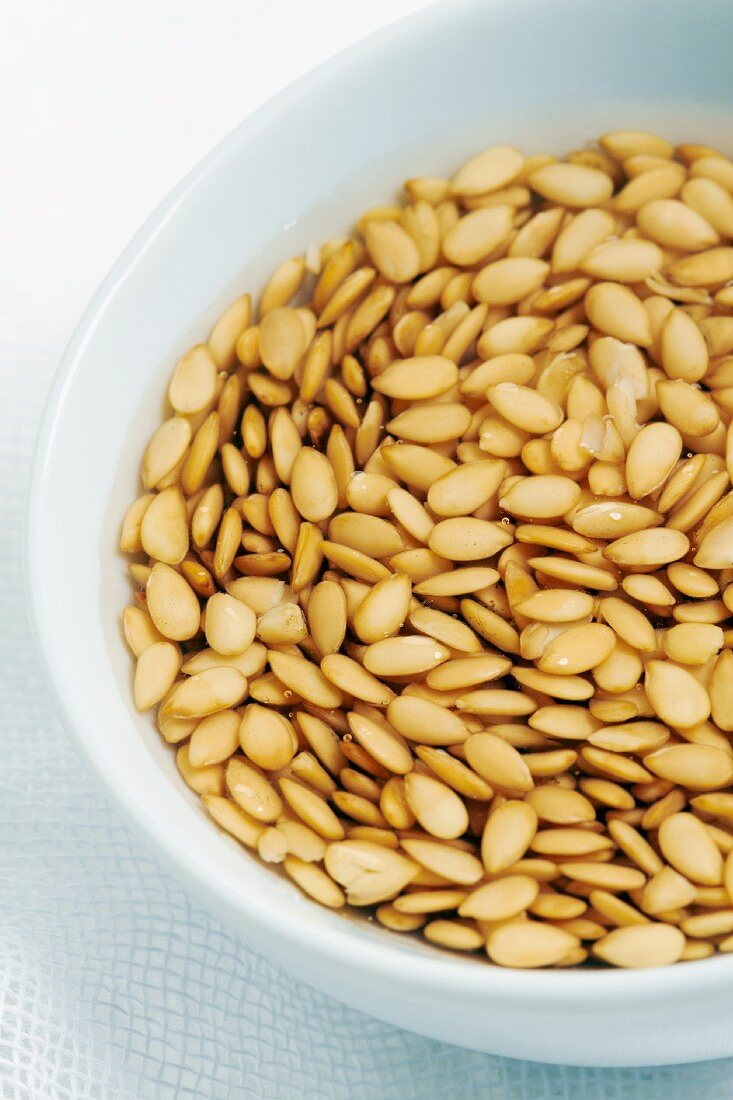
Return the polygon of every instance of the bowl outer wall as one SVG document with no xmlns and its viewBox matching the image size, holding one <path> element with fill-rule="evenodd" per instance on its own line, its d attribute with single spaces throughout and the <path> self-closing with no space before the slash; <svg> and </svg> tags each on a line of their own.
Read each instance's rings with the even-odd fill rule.
<svg viewBox="0 0 733 1100">
<path fill-rule="evenodd" d="M 699 6 L 685 0 L 658 3 L 516 0 L 442 3 L 377 33 L 299 81 L 241 125 L 165 201 L 129 245 L 88 308 L 63 358 L 44 413 L 34 464 L 27 519 L 26 578 L 36 640 L 60 715 L 118 806 L 180 879 L 251 946 L 334 997 L 411 1030 L 493 1053 L 562 1063 L 625 1065 L 699 1060 L 733 1054 L 733 959 L 723 958 L 647 972 L 520 972 L 501 970 L 416 945 L 319 909 L 214 833 L 197 806 L 164 776 L 167 769 L 126 699 L 130 665 L 115 627 L 122 570 L 115 549 L 122 500 L 133 491 L 130 477 L 114 496 L 123 454 L 139 456 L 142 427 L 154 425 L 172 350 L 188 327 L 189 340 L 201 337 L 207 307 L 256 283 L 257 263 L 278 231 L 295 243 L 309 208 L 321 202 L 320 229 L 343 184 L 379 160 L 398 166 L 407 133 L 424 172 L 431 166 L 431 134 L 456 130 L 453 163 L 475 148 L 476 124 L 488 118 L 486 144 L 513 139 L 508 120 L 540 115 L 542 131 L 571 132 L 590 102 L 609 125 L 629 125 L 687 100 L 711 111 L 730 110 L 733 88 L 729 58 L 733 10 L 723 1 Z M 619 120 L 619 103 L 638 102 L 641 114 Z M 237 279 L 248 260 L 248 283 Z"/>
</svg>

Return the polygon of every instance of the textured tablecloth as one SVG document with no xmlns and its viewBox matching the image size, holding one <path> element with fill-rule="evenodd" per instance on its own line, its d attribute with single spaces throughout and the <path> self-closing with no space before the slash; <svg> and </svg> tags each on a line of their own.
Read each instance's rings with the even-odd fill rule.
<svg viewBox="0 0 733 1100">
<path fill-rule="evenodd" d="M 52 710 L 29 637 L 22 587 L 20 544 L 26 477 L 39 412 L 59 354 L 86 299 L 142 218 L 188 168 L 242 117 L 299 73 L 381 23 L 421 6 L 421 0 L 271 0 L 261 3 L 230 0 L 0 0 L 0 358 L 0 1077 L 1 1100 L 224 1100 L 253 1097 L 280 1100 L 567 1100 L 719 1100 L 733 1095 L 732 1063 L 650 1070 L 598 1070 L 540 1066 L 467 1052 L 402 1032 L 352 1011 L 299 984 L 253 953 L 193 902 L 162 870 L 97 789 Z M 63 537 L 74 538 L 72 517 Z"/>
</svg>

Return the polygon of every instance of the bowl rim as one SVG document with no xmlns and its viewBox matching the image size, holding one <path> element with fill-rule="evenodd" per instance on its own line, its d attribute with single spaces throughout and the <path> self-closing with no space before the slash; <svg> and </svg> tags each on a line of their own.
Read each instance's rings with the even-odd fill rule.
<svg viewBox="0 0 733 1100">
<path fill-rule="evenodd" d="M 99 744 L 93 724 L 75 713 L 73 694 L 55 668 L 54 655 L 45 640 L 49 610 L 39 600 L 39 590 L 31 578 L 51 566 L 51 546 L 41 539 L 46 481 L 56 441 L 62 430 L 65 402 L 91 336 L 99 326 L 119 287 L 135 274 L 136 265 L 165 226 L 207 179 L 221 170 L 255 134 L 288 110 L 290 104 L 359 62 L 390 39 L 408 33 L 417 20 L 437 23 L 485 6 L 486 0 L 440 0 L 374 31 L 321 63 L 261 105 L 204 155 L 144 221 L 106 275 L 81 316 L 63 352 L 43 407 L 33 452 L 23 530 L 23 576 L 32 634 L 50 694 L 64 727 L 78 745 L 109 798 L 140 837 L 215 917 L 218 903 L 301 950 L 305 948 L 325 963 L 346 963 L 350 969 L 401 981 L 415 992 L 463 993 L 478 997 L 499 996 L 516 1005 L 528 999 L 547 1005 L 572 995 L 578 1013 L 596 1006 L 610 1011 L 632 998 L 645 1001 L 722 989 L 733 981 L 733 957 L 717 957 L 673 966 L 638 969 L 513 970 L 438 951 L 424 956 L 400 951 L 398 938 L 372 936 L 369 944 L 354 935 L 350 923 L 336 915 L 327 929 L 295 917 L 285 906 L 274 909 L 252 894 L 244 903 L 225 880 L 213 874 L 206 861 L 182 850 L 173 827 L 133 790 L 117 783 Z M 492 6 L 500 7 L 509 0 L 491 0 Z"/>
</svg>

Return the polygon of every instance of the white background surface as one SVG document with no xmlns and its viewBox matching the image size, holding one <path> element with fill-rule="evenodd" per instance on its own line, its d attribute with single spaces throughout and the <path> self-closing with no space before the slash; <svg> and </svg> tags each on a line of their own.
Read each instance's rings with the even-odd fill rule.
<svg viewBox="0 0 733 1100">
<path fill-rule="evenodd" d="M 4 1100 L 205 1100 L 271 1097 L 277 1100 L 433 1100 L 474 1098 L 517 1100 L 720 1100 L 733 1095 L 731 1062 L 656 1070 L 603 1071 L 534 1066 L 458 1050 L 391 1029 L 301 987 L 251 953 L 196 906 L 162 872 L 99 794 L 53 714 L 31 649 L 22 597 L 19 548 L 26 472 L 40 407 L 60 352 L 87 300 L 139 223 L 186 171 L 245 115 L 319 61 L 384 23 L 424 6 L 422 0 L 120 0 L 0 0 L 0 587 L 0 1097 Z M 74 538 L 72 515 L 65 538 Z"/>
</svg>

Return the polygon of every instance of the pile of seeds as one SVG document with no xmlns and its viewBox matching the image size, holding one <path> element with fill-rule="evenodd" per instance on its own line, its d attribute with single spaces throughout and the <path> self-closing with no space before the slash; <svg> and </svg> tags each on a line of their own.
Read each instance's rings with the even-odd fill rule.
<svg viewBox="0 0 733 1100">
<path fill-rule="evenodd" d="M 574 966 L 590 959 L 618 966 L 662 965 L 733 950 L 733 388 L 733 163 L 711 148 L 624 130 L 559 160 L 499 146 L 477 154 L 449 178 L 411 178 L 402 205 L 367 210 L 354 234 L 282 262 L 265 286 L 256 313 L 247 294 L 228 307 L 207 339 L 180 358 L 168 387 L 169 416 L 152 437 L 142 460 L 143 493 L 126 514 L 121 541 L 138 591 L 124 614 L 124 634 L 137 661 L 133 696 L 140 711 L 155 707 L 161 736 L 177 749 L 177 767 L 217 824 L 327 907 L 361 906 L 388 928 L 513 967 Z"/>
</svg>

